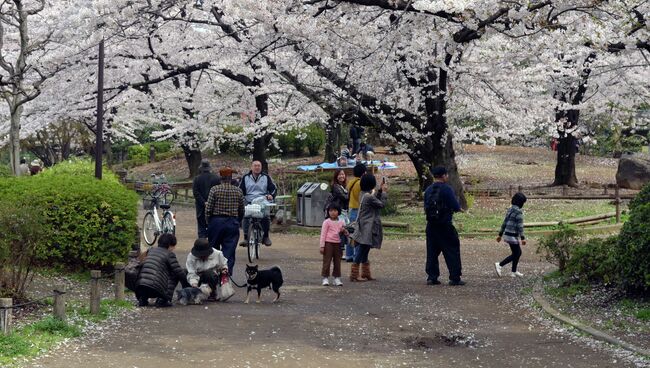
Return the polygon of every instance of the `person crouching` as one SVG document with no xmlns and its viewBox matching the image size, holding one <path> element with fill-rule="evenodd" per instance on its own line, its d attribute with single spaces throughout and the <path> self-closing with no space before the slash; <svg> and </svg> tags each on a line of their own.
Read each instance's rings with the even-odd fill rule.
<svg viewBox="0 0 650 368">
<path fill-rule="evenodd" d="M 208 240 L 204 238 L 200 238 L 195 241 L 192 249 L 186 260 L 187 276 L 187 281 L 193 287 L 197 287 L 203 284 L 208 284 L 213 291 L 208 299 L 212 301 L 216 300 L 217 290 L 220 289 L 220 275 L 228 273 L 228 261 L 221 251 L 216 250 L 210 246 Z"/>
</svg>

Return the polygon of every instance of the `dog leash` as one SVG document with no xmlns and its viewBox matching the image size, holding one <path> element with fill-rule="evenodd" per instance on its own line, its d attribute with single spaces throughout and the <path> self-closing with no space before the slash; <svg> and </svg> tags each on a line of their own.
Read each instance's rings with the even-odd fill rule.
<svg viewBox="0 0 650 368">
<path fill-rule="evenodd" d="M 235 282 L 231 276 L 230 274 L 229 277 L 229 278 L 232 283 L 237 287 L 240 288 L 244 288 L 248 286 L 248 284 L 247 283 L 241 286 Z"/>
</svg>

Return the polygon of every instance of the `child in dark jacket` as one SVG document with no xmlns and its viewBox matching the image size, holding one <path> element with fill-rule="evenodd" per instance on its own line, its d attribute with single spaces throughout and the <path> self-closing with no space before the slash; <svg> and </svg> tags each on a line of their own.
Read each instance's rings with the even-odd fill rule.
<svg viewBox="0 0 650 368">
<path fill-rule="evenodd" d="M 522 253 L 521 249 L 521 245 L 526 245 L 526 241 L 524 235 L 523 216 L 522 208 L 527 199 L 523 193 L 518 192 L 513 197 L 511 201 L 512 206 L 508 210 L 497 238 L 497 242 L 501 242 L 502 238 L 510 247 L 511 251 L 511 255 L 507 257 L 502 261 L 495 264 L 495 269 L 498 276 L 502 277 L 502 267 L 512 262 L 512 268 L 511 277 L 523 277 L 523 274 L 517 271 L 517 266 Z"/>
</svg>

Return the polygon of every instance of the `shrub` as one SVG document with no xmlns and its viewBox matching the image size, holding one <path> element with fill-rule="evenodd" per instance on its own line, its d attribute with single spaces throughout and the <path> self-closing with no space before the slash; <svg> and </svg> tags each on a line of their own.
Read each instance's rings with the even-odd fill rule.
<svg viewBox="0 0 650 368">
<path fill-rule="evenodd" d="M 171 142 L 163 141 L 157 142 L 152 142 L 140 145 L 135 145 L 129 146 L 127 151 L 129 159 L 139 165 L 149 162 L 149 155 L 150 149 L 153 145 L 156 155 L 156 160 L 158 160 L 158 155 L 166 153 L 170 151 L 172 147 Z"/>
<path fill-rule="evenodd" d="M 12 174 L 11 167 L 7 165 L 0 165 L 0 178 L 3 177 L 8 177 L 12 176 Z"/>
<path fill-rule="evenodd" d="M 326 134 L 324 128 L 317 124 L 311 124 L 300 131 L 305 135 L 304 142 L 307 148 L 310 155 L 315 156 L 319 154 L 321 149 L 325 143 L 326 139 Z"/>
<path fill-rule="evenodd" d="M 619 275 L 621 279 L 621 285 L 627 290 L 631 292 L 644 291 L 650 291 L 650 247 L 650 202 L 643 200 L 643 196 L 647 196 L 650 184 L 647 184 L 635 199 L 634 205 L 631 205 L 630 217 L 628 221 L 624 224 L 620 234 L 616 255 L 616 260 L 619 270 Z"/>
<path fill-rule="evenodd" d="M 3 198 L 0 202 L 0 208 L 4 208 L 0 213 L 0 262 L 0 296 L 18 298 L 22 298 L 31 281 L 33 276 L 32 272 L 39 253 L 39 248 L 44 237 L 44 221 L 43 212 L 39 209 L 30 205 L 31 200 L 27 198 L 21 198 L 17 201 L 13 201 Z"/>
<path fill-rule="evenodd" d="M 39 259 L 51 264 L 55 263 L 79 267 L 110 264 L 117 261 L 126 259 L 132 243 L 136 225 L 137 207 L 138 196 L 121 185 L 115 175 L 106 170 L 103 180 L 96 180 L 93 175 L 95 165 L 87 160 L 60 164 L 34 177 L 0 179 L 0 197 L 6 201 L 5 208 L 19 208 L 26 211 L 31 208 L 42 213 L 44 225 L 44 235 L 40 238 Z M 25 206 L 21 206 L 23 199 L 28 201 Z"/>
<path fill-rule="evenodd" d="M 397 204 L 398 202 L 395 196 L 390 196 L 389 194 L 386 204 L 381 210 L 381 215 L 383 216 L 387 216 L 397 214 L 398 210 Z"/>
<path fill-rule="evenodd" d="M 570 277 L 582 281 L 612 283 L 616 281 L 616 247 L 618 240 L 618 236 L 614 236 L 604 239 L 594 238 L 576 246 L 573 250 L 570 258 L 566 266 L 565 274 Z"/>
<path fill-rule="evenodd" d="M 571 257 L 572 252 L 580 242 L 580 237 L 575 229 L 568 225 L 561 223 L 555 229 L 559 231 L 546 237 L 541 240 L 537 249 L 537 254 L 543 254 L 548 262 L 552 263 L 558 266 L 560 272 L 564 273 L 567 263 Z"/>
<path fill-rule="evenodd" d="M 650 202 L 650 184 L 646 184 L 642 189 L 631 201 L 629 205 L 629 211 L 633 211 L 638 207 L 645 204 L 649 204 Z"/>
</svg>

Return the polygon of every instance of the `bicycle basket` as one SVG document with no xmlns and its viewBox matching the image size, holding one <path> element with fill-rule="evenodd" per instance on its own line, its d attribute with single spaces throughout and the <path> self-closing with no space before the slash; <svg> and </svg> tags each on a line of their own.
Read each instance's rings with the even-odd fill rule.
<svg viewBox="0 0 650 368">
<path fill-rule="evenodd" d="M 261 205 L 257 204 L 250 204 L 245 206 L 245 212 L 244 216 L 246 217 L 257 218 L 263 218 L 265 214 L 263 209 Z"/>
<path fill-rule="evenodd" d="M 152 208 L 153 206 L 153 200 L 150 198 L 143 198 L 142 201 L 143 205 L 143 209 L 148 210 Z"/>
</svg>

